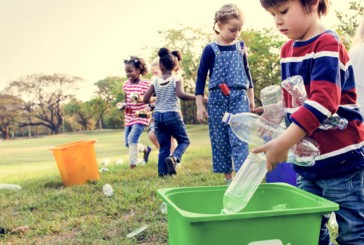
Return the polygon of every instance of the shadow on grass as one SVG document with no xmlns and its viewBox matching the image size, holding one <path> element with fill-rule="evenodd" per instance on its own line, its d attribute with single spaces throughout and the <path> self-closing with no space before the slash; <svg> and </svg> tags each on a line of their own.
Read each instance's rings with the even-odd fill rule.
<svg viewBox="0 0 364 245">
<path fill-rule="evenodd" d="M 52 189 L 59 189 L 64 188 L 64 186 L 62 182 L 56 182 L 50 181 L 52 182 L 46 182 L 44 185 L 45 188 Z"/>
</svg>

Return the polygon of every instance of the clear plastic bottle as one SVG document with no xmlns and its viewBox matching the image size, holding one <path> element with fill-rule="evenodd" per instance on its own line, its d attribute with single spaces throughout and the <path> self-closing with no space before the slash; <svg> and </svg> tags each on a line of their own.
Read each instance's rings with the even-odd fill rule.
<svg viewBox="0 0 364 245">
<path fill-rule="evenodd" d="M 348 120 L 339 116 L 339 115 L 335 113 L 330 117 L 326 119 L 320 124 L 319 129 L 324 130 L 333 130 L 337 129 L 342 130 L 346 129 L 348 122 Z"/>
<path fill-rule="evenodd" d="M 1 184 L 0 182 L 0 191 L 1 189 L 16 190 L 21 190 L 21 187 L 19 185 L 13 184 Z"/>
<path fill-rule="evenodd" d="M 286 129 L 278 125 L 268 121 L 261 117 L 255 114 L 246 112 L 247 113 L 240 113 L 236 114 L 226 113 L 223 118 L 223 122 L 229 124 L 231 129 L 238 138 L 246 142 L 255 146 L 260 146 L 264 144 L 273 139 L 277 138 L 277 137 Z M 288 161 L 297 165 L 304 166 L 313 166 L 315 157 L 320 154 L 317 143 L 310 139 L 305 137 L 290 148 L 288 157 Z"/>
<path fill-rule="evenodd" d="M 289 77 L 283 81 L 282 81 L 281 85 L 292 97 L 292 107 L 295 108 L 302 105 L 307 98 L 307 94 L 302 76 L 298 75 L 294 76 Z"/>
<path fill-rule="evenodd" d="M 276 85 L 271 85 L 264 88 L 260 91 L 260 96 L 261 100 L 264 110 L 262 117 L 269 121 L 274 123 L 279 125 L 282 121 L 285 115 L 283 102 L 282 93 L 282 89 L 280 86 Z"/>
<path fill-rule="evenodd" d="M 110 196 L 109 197 L 113 195 L 113 189 L 111 185 L 110 184 L 107 184 L 103 185 L 103 192 L 106 196 Z"/>
<path fill-rule="evenodd" d="M 118 102 L 116 105 L 117 109 L 122 110 L 124 110 L 126 108 L 127 104 L 124 102 Z"/>
<path fill-rule="evenodd" d="M 231 183 L 224 194 L 223 201 L 223 206 L 222 213 L 229 214 L 238 212 L 244 208 L 247 204 L 255 192 L 267 172 L 266 166 L 266 162 L 265 157 L 263 153 L 256 154 L 250 153 L 240 169 L 239 170 Z"/>
<path fill-rule="evenodd" d="M 296 76 L 289 77 L 282 82 L 281 85 L 292 97 L 292 107 L 295 108 L 302 105 L 307 98 L 307 93 L 305 88 L 303 79 L 300 75 L 296 75 Z M 319 127 L 319 129 L 324 130 L 333 130 L 337 129 L 342 130 L 346 129 L 348 122 L 348 120 L 339 116 L 339 115 L 335 113 L 330 117 L 324 120 Z"/>
</svg>

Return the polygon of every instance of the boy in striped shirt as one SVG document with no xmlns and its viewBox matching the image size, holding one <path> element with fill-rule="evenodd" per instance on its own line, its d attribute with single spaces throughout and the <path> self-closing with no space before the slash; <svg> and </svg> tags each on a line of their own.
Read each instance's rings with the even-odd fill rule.
<svg viewBox="0 0 364 245">
<path fill-rule="evenodd" d="M 304 167 L 294 166 L 297 176 L 297 187 L 340 204 L 340 210 L 336 212 L 339 229 L 337 240 L 338 244 L 364 244 L 364 147 L 364 127 L 356 100 L 355 80 L 352 67 L 346 50 L 336 33 L 325 28 L 320 21 L 321 16 L 327 13 L 330 2 L 329 0 L 260 0 L 262 5 L 273 17 L 278 30 L 290 39 L 283 46 L 281 50 L 281 64 L 282 80 L 299 74 L 303 78 L 308 98 L 300 107 L 292 108 L 292 97 L 284 90 L 284 97 L 286 104 L 287 117 L 290 123 L 286 131 L 277 138 L 260 147 L 253 149 L 253 153 L 266 152 L 267 167 L 269 171 L 277 164 L 287 160 L 288 149 L 306 135 L 318 142 L 321 154 L 316 158 L 315 165 L 311 167 Z M 336 129 L 327 131 L 319 129 L 320 124 L 335 113 L 348 120 L 347 128 L 343 130 Z M 330 244 L 330 235 L 326 225 L 328 217 L 324 216 L 322 221 L 319 244 Z"/>
</svg>

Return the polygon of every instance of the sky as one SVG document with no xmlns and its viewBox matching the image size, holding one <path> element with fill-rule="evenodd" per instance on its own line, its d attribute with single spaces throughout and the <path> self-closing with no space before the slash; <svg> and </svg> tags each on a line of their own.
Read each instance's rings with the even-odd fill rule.
<svg viewBox="0 0 364 245">
<path fill-rule="evenodd" d="M 215 0 L 84 0 L 0 0 L 0 91 L 4 89 L 10 82 L 35 73 L 52 74 L 56 73 L 67 74 L 84 78 L 84 86 L 78 95 L 79 99 L 86 100 L 92 98 L 95 88 L 94 83 L 109 76 L 124 76 L 123 60 L 132 55 L 146 55 L 145 47 L 157 47 L 161 40 L 158 31 L 168 30 L 179 26 L 204 27 L 212 29 L 214 14 L 225 3 L 235 3 L 242 9 L 246 16 L 245 28 L 275 28 L 272 18 L 260 5 L 259 0 L 243 0 L 237 1 Z M 350 0 L 332 0 L 332 5 L 329 15 L 322 20 L 329 27 L 334 26 L 336 20 L 334 11 L 346 10 Z"/>
</svg>

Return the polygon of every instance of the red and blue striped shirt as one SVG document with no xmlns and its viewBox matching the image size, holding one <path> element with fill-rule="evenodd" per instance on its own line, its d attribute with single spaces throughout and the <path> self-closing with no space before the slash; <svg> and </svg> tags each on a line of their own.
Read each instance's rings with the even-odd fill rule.
<svg viewBox="0 0 364 245">
<path fill-rule="evenodd" d="M 294 166 L 295 170 L 304 177 L 310 179 L 323 179 L 332 178 L 347 173 L 353 172 L 360 168 L 364 168 L 364 128 L 363 119 L 360 115 L 358 106 L 356 102 L 357 97 L 353 72 L 349 57 L 345 48 L 336 33 L 329 30 L 307 41 L 297 41 L 291 40 L 284 44 L 281 50 L 281 60 L 282 80 L 292 76 L 299 75 L 303 77 L 308 98 L 303 105 L 297 108 L 292 108 L 292 98 L 287 91 L 283 91 L 286 104 L 286 111 L 290 121 L 295 123 L 305 131 L 307 135 L 318 143 L 321 154 L 316 159 L 316 164 L 312 167 L 304 167 Z M 323 121 L 335 113 L 348 120 L 348 127 L 344 130 L 329 130 L 325 131 L 318 128 Z"/>
</svg>

